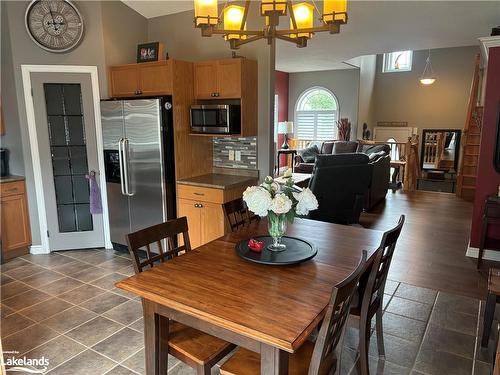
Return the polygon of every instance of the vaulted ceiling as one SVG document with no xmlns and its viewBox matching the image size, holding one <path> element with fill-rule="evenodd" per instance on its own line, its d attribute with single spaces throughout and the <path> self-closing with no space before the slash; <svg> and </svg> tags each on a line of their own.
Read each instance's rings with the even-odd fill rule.
<svg viewBox="0 0 500 375">
<path fill-rule="evenodd" d="M 279 43 L 277 50 L 277 69 L 290 72 L 320 70 L 338 68 L 340 63 L 356 56 L 408 49 L 413 50 L 473 45 L 477 45 L 477 38 L 489 35 L 491 28 L 500 24 L 500 1 L 349 1 L 349 23 L 343 27 L 339 35 L 331 35 L 324 33 L 317 34 L 310 40 L 307 48 L 299 49 L 288 43 Z M 190 10 L 194 7 L 191 0 L 182 1 L 140 1 L 122 0 L 129 6 L 147 18 L 155 17 Z"/>
</svg>

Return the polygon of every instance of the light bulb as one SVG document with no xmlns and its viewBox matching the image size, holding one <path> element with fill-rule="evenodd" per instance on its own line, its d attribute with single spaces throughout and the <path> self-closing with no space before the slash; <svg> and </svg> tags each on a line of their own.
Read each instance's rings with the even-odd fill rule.
<svg viewBox="0 0 500 375">
<path fill-rule="evenodd" d="M 299 5 L 301 6 L 297 6 L 294 10 L 294 15 L 297 22 L 300 22 L 308 20 L 310 15 L 310 11 L 308 7 L 304 5 Z"/>
<path fill-rule="evenodd" d="M 435 78 L 421 78 L 420 81 L 421 84 L 425 85 L 429 85 L 433 84 L 436 80 Z"/>
<path fill-rule="evenodd" d="M 229 19 L 229 21 L 235 24 L 240 23 L 242 23 L 241 22 L 243 15 L 242 11 L 238 8 L 233 8 L 229 9 L 226 15 Z"/>
</svg>

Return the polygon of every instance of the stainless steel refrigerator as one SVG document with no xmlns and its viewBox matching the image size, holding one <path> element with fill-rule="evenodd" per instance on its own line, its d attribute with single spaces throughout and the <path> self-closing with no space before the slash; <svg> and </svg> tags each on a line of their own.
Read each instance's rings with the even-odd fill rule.
<svg viewBox="0 0 500 375">
<path fill-rule="evenodd" d="M 175 182 L 172 114 L 171 97 L 163 97 L 148 99 L 112 100 L 101 102 L 101 109 L 107 193 L 109 210 L 111 239 L 115 248 L 120 249 L 127 245 L 126 238 L 127 234 L 152 225 L 158 224 L 175 217 Z"/>
</svg>

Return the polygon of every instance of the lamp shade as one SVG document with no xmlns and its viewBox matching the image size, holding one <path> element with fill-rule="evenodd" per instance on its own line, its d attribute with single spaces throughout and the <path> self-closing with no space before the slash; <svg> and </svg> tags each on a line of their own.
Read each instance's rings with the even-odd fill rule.
<svg viewBox="0 0 500 375">
<path fill-rule="evenodd" d="M 269 13 L 277 12 L 280 15 L 284 15 L 286 12 L 287 0 L 262 0 L 261 3 L 261 15 L 269 15 Z"/>
<path fill-rule="evenodd" d="M 196 26 L 207 25 L 216 25 L 218 22 L 218 7 L 217 0 L 194 0 L 195 20 Z"/>
<path fill-rule="evenodd" d="M 430 58 L 430 51 L 429 49 L 429 54 L 426 60 L 426 64 L 423 72 L 419 80 L 422 85 L 431 85 L 436 81 L 436 77 L 435 77 Z"/>
<path fill-rule="evenodd" d="M 312 28 L 314 21 L 313 16 L 314 6 L 311 4 L 302 2 L 304 3 L 299 3 L 292 6 L 292 10 L 295 18 L 297 29 L 303 29 Z M 304 33 L 292 34 L 289 36 L 293 38 L 299 37 L 303 37 L 310 38 L 313 34 L 309 32 L 302 32 Z M 291 29 L 294 29 L 293 21 L 294 20 L 290 19 Z"/>
<path fill-rule="evenodd" d="M 327 23 L 331 23 L 335 21 L 339 21 L 343 23 L 347 22 L 347 0 L 324 0 L 323 5 L 323 21 Z"/>
<path fill-rule="evenodd" d="M 229 5 L 224 8 L 223 14 L 224 20 L 224 30 L 231 30 L 238 31 L 242 30 L 241 26 L 243 19 L 244 12 L 245 8 L 241 6 L 235 5 Z M 225 40 L 236 39 L 243 39 L 246 37 L 240 34 L 234 33 L 236 34 L 229 34 L 225 35 Z M 244 30 L 246 28 L 246 24 L 245 26 Z"/>
<path fill-rule="evenodd" d="M 283 122 L 279 122 L 278 125 L 278 134 L 289 134 L 293 133 L 293 122 L 289 121 L 285 121 Z"/>
</svg>

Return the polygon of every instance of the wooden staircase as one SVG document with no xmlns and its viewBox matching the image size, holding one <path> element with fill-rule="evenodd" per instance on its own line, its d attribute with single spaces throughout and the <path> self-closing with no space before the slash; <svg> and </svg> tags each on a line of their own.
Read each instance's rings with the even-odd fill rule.
<svg viewBox="0 0 500 375">
<path fill-rule="evenodd" d="M 465 200 L 472 201 L 474 198 L 476 187 L 477 165 L 478 167 L 482 121 L 483 107 L 478 105 L 479 89 L 479 84 L 481 76 L 480 61 L 480 54 L 477 54 L 475 62 L 475 68 L 471 88 L 464 131 L 463 131 L 461 148 L 462 150 L 460 164 L 458 169 L 458 173 L 456 195 Z"/>
</svg>

